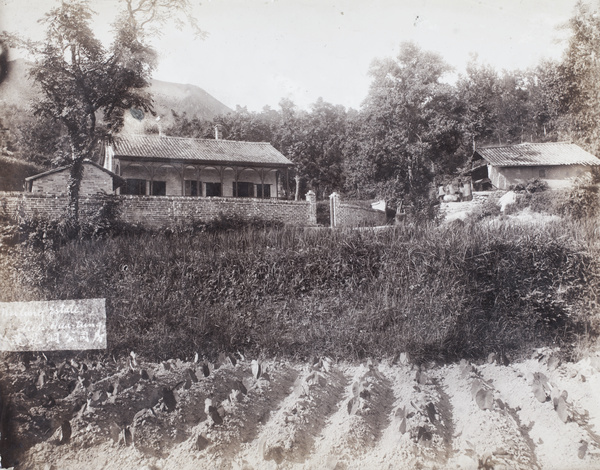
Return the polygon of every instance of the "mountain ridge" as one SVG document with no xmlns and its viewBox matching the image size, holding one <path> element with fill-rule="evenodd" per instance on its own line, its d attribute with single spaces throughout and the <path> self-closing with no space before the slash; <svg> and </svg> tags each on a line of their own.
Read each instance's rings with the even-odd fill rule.
<svg viewBox="0 0 600 470">
<path fill-rule="evenodd" d="M 195 118 L 210 120 L 220 114 L 227 114 L 233 110 L 197 85 L 169 82 L 155 79 L 151 79 L 149 90 L 152 95 L 154 112 L 160 119 L 160 126 L 165 127 L 174 122 L 172 110 L 180 115 L 185 113 L 189 118 Z M 0 85 L 0 105 L 14 106 L 25 110 L 30 108 L 30 102 L 35 98 L 36 90 L 35 83 L 27 75 L 32 64 L 23 59 L 18 59 L 8 62 L 8 76 Z M 144 116 L 143 120 L 130 119 L 130 113 L 126 113 L 124 133 L 144 131 L 151 127 L 156 126 L 156 116 Z"/>
</svg>

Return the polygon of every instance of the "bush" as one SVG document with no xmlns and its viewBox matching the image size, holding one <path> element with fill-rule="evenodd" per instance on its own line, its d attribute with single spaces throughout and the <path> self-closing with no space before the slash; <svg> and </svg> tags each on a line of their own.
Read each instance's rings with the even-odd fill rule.
<svg viewBox="0 0 600 470">
<path fill-rule="evenodd" d="M 576 220 L 590 219 L 595 218 L 600 214 L 600 197 L 598 185 L 591 183 L 589 178 L 579 179 L 560 206 L 559 211 L 562 215 L 570 217 Z"/>
<path fill-rule="evenodd" d="M 549 189 L 548 183 L 546 181 L 537 179 L 533 179 L 528 181 L 525 187 L 525 190 L 529 193 L 533 193 L 545 191 Z"/>
<path fill-rule="evenodd" d="M 501 208 L 498 203 L 500 197 L 494 194 L 490 194 L 483 203 L 477 205 L 469 215 L 467 220 L 473 222 L 478 222 L 484 219 L 489 218 L 496 217 L 501 215 Z"/>
<path fill-rule="evenodd" d="M 530 193 L 526 192 L 518 194 L 516 203 L 512 206 L 506 208 L 511 210 L 507 213 L 515 213 L 527 209 L 537 213 L 543 213 L 551 215 L 560 215 L 560 210 L 559 208 L 564 198 L 564 192 L 558 190 L 556 191 L 547 191 Z"/>
<path fill-rule="evenodd" d="M 519 183 L 510 188 L 515 191 L 525 191 L 530 194 L 533 193 L 546 191 L 550 188 L 546 181 L 538 179 L 531 179 L 524 183 Z"/>
<path fill-rule="evenodd" d="M 436 198 L 426 195 L 410 194 L 410 193 L 403 198 L 402 212 L 405 212 L 404 220 L 415 223 L 431 223 L 438 224 L 442 219 L 439 202 Z"/>
<path fill-rule="evenodd" d="M 279 229 L 283 227 L 284 223 L 280 221 L 264 219 L 257 217 L 244 217 L 237 215 L 227 215 L 220 212 L 216 218 L 208 221 L 194 220 L 184 226 L 192 227 L 192 233 L 218 233 L 236 231 L 247 229 L 261 230 L 272 229 Z"/>
</svg>

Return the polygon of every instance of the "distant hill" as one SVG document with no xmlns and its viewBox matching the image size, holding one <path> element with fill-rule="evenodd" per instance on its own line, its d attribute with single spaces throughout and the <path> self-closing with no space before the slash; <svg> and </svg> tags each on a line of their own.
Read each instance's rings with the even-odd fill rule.
<svg viewBox="0 0 600 470">
<path fill-rule="evenodd" d="M 22 59 L 11 61 L 8 62 L 8 74 L 6 78 L 0 85 L 0 104 L 13 105 L 20 107 L 29 108 L 29 102 L 35 97 L 36 91 L 32 80 L 28 78 L 29 63 Z"/>
<path fill-rule="evenodd" d="M 180 84 L 156 80 L 152 80 L 150 90 L 153 96 L 155 111 L 160 118 L 159 122 L 162 127 L 166 127 L 173 122 L 172 110 L 179 114 L 185 113 L 191 118 L 195 117 L 209 120 L 220 114 L 226 114 L 232 110 L 198 86 L 186 84 Z M 14 106 L 27 110 L 36 93 L 35 84 L 28 77 L 29 63 L 22 59 L 9 61 L 9 71 L 7 79 L 0 86 L 0 105 Z M 149 127 L 156 127 L 156 118 L 152 116 L 146 116 L 141 121 L 132 118 L 131 113 L 126 113 L 126 125 L 123 132 L 142 132 Z"/>
<path fill-rule="evenodd" d="M 230 113 L 232 110 L 198 86 L 186 84 L 180 84 L 152 79 L 152 84 L 150 89 L 153 95 L 155 102 L 155 110 L 161 115 L 170 113 L 171 108 L 180 114 L 185 112 L 188 116 L 209 119 L 213 119 L 216 115 Z"/>
</svg>

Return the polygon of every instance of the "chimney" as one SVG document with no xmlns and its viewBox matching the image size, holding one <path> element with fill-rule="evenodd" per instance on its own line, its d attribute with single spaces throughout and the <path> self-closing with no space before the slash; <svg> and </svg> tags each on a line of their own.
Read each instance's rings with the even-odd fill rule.
<svg viewBox="0 0 600 470">
<path fill-rule="evenodd" d="M 215 140 L 220 140 L 221 137 L 220 132 L 220 127 L 219 125 L 215 125 L 214 127 L 215 133 Z"/>
<path fill-rule="evenodd" d="M 161 137 L 163 136 L 161 127 L 160 123 L 161 117 L 159 116 L 157 116 L 155 120 L 157 124 L 158 131 L 159 137 Z"/>
</svg>

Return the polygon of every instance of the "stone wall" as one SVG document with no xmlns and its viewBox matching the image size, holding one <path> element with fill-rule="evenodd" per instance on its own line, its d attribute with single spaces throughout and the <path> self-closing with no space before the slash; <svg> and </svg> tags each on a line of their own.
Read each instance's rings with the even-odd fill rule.
<svg viewBox="0 0 600 470">
<path fill-rule="evenodd" d="M 288 201 L 272 199 L 230 198 L 196 198 L 180 196 L 116 196 L 120 203 L 122 220 L 135 223 L 150 228 L 166 227 L 174 223 L 195 220 L 208 221 L 222 215 L 250 218 L 254 217 L 262 219 L 279 221 L 289 225 L 316 225 L 316 202 L 309 193 L 306 201 Z M 39 216 L 54 219 L 63 217 L 68 207 L 68 197 L 64 195 L 55 196 L 31 193 L 11 192 L 0 192 L 0 215 L 19 216 Z M 97 198 L 93 197 L 80 197 L 80 210 L 83 215 L 97 205 Z"/>
<path fill-rule="evenodd" d="M 330 205 L 331 227 L 371 227 L 385 225 L 387 222 L 387 217 L 385 212 L 363 207 L 353 204 L 342 202 L 337 192 L 330 195 Z"/>
<path fill-rule="evenodd" d="M 272 199 L 236 198 L 197 198 L 174 196 L 153 197 L 149 196 L 119 196 L 121 203 L 121 217 L 127 221 L 153 227 L 166 226 L 173 223 L 195 220 L 208 221 L 217 217 L 221 214 L 228 216 L 237 216 L 245 218 L 255 218 L 278 221 L 291 225 L 314 225 L 316 221 L 316 206 L 304 201 L 299 202 Z M 311 222 L 311 210 L 314 211 L 315 222 Z"/>
</svg>

